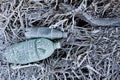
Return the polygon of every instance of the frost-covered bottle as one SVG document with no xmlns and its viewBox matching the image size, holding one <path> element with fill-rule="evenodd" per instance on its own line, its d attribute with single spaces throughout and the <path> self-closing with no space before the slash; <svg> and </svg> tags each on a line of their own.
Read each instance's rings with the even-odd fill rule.
<svg viewBox="0 0 120 80">
<path fill-rule="evenodd" d="M 44 38 L 55 39 L 66 38 L 67 36 L 67 32 L 63 32 L 59 30 L 55 29 L 53 29 L 46 27 L 33 27 L 35 28 L 31 27 L 33 28 L 26 28 L 25 36 L 27 39 L 34 38 L 38 38 L 43 37 Z"/>
<path fill-rule="evenodd" d="M 54 42 L 48 39 L 42 38 L 38 38 L 40 39 L 33 39 L 26 41 L 14 44 L 8 47 L 7 48 L 5 51 L 4 57 L 5 57 L 7 62 L 11 63 L 20 64 L 24 64 L 32 62 L 36 62 L 37 61 L 42 60 L 49 57 L 50 56 L 51 56 L 55 49 L 60 48 L 60 43 L 58 42 Z"/>
</svg>

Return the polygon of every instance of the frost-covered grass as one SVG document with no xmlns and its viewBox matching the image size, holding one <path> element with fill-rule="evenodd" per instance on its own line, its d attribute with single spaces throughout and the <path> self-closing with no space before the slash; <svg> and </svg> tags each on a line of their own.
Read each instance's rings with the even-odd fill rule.
<svg viewBox="0 0 120 80">
<path fill-rule="evenodd" d="M 82 12 L 85 11 L 94 17 L 100 18 L 107 17 L 107 18 L 112 17 L 119 17 L 119 0 L 101 0 L 100 2 L 97 0 L 91 1 L 93 0 L 6 0 L 1 3 L 0 10 L 0 51 L 0 80 L 69 80 L 67 79 L 74 80 L 119 80 L 120 78 L 120 40 L 119 36 L 120 32 L 120 28 L 118 27 L 103 27 L 91 25 L 88 23 L 81 20 L 81 19 L 85 20 L 86 18 L 83 16 L 81 16 Z M 24 34 L 26 26 L 27 27 L 37 27 L 35 26 L 39 27 L 43 26 L 53 28 L 57 28 L 63 31 L 65 31 L 69 32 L 67 39 L 64 39 L 60 40 L 62 45 L 62 48 L 55 51 L 54 54 L 47 59 L 37 62 L 24 65 L 20 65 L 10 64 L 6 62 L 2 61 L 4 60 L 3 56 L 5 48 L 9 45 L 17 42 L 25 40 Z M 81 1 L 85 1 L 84 3 Z"/>
</svg>

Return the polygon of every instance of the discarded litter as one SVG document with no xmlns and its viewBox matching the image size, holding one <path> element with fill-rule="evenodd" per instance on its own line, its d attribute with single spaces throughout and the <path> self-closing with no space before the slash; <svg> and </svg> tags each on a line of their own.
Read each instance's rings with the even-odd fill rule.
<svg viewBox="0 0 120 80">
<path fill-rule="evenodd" d="M 46 27 L 36 27 L 32 28 L 27 28 L 25 33 L 25 37 L 28 39 L 33 38 L 38 38 L 43 37 L 44 38 L 55 39 L 66 38 L 67 36 L 67 32 L 63 32 L 59 30 L 55 29 L 53 29 Z"/>
<path fill-rule="evenodd" d="M 32 62 L 36 62 L 37 61 L 42 60 L 49 57 L 50 56 L 51 56 L 55 49 L 60 48 L 60 44 L 58 41 L 57 43 L 52 41 L 48 39 L 42 38 L 38 38 L 40 39 L 33 39 L 22 42 L 15 44 L 12 45 L 8 47 L 7 48 L 5 51 L 4 57 L 5 56 L 7 62 L 11 63 L 20 64 L 24 64 Z"/>
</svg>

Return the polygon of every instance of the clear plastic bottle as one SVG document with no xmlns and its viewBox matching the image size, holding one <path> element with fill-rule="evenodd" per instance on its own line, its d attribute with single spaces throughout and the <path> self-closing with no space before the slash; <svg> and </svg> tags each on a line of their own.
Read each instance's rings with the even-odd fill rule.
<svg viewBox="0 0 120 80">
<path fill-rule="evenodd" d="M 7 62 L 11 63 L 20 64 L 26 64 L 31 62 L 35 62 L 41 60 L 42 60 L 49 57 L 50 56 L 51 56 L 55 49 L 59 48 L 61 47 L 59 42 L 56 43 L 48 39 L 42 38 L 38 38 L 40 39 L 33 39 L 26 41 L 11 45 L 12 46 L 7 47 L 7 49 L 5 51 L 4 57 L 5 57 Z"/>
<path fill-rule="evenodd" d="M 43 37 L 44 38 L 55 39 L 66 38 L 67 36 L 67 32 L 63 32 L 59 30 L 55 29 L 53 29 L 46 27 L 35 27 L 33 28 L 26 28 L 25 36 L 27 39 L 34 38 L 38 38 Z"/>
</svg>

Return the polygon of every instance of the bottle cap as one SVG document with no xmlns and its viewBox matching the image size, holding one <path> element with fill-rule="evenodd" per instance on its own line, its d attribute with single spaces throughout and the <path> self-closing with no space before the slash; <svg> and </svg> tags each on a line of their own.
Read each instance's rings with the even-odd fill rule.
<svg viewBox="0 0 120 80">
<path fill-rule="evenodd" d="M 56 42 L 55 44 L 54 42 L 55 49 L 57 49 L 61 48 L 61 46 L 60 42 Z"/>
<path fill-rule="evenodd" d="M 63 38 L 67 38 L 68 33 L 67 32 L 63 32 L 62 35 Z"/>
</svg>

